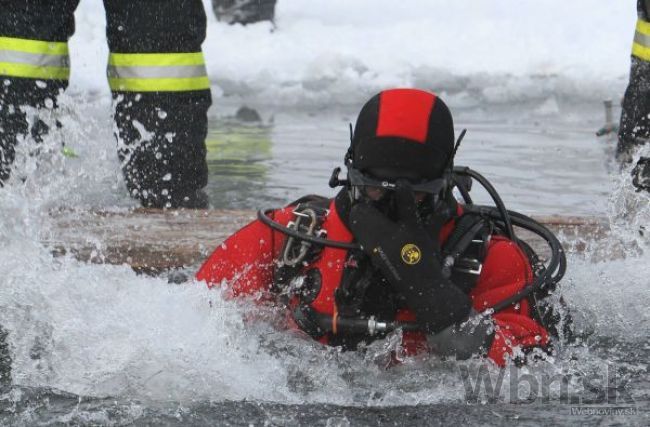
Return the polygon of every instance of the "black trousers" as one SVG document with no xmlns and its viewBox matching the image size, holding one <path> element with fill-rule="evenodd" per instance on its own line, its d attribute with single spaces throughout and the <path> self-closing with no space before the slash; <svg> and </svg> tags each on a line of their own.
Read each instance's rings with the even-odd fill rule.
<svg viewBox="0 0 650 427">
<path fill-rule="evenodd" d="M 207 183 L 207 171 L 205 141 L 207 130 L 207 111 L 211 103 L 210 91 L 201 52 L 206 30 L 206 16 L 201 0 L 105 0 L 108 42 L 111 53 L 108 74 L 115 105 L 115 120 L 118 151 L 127 187 L 131 195 L 141 200 L 143 206 L 170 207 L 181 206 Z M 8 177 L 17 138 L 31 131 L 35 138 L 46 129 L 42 126 L 28 127 L 26 118 L 20 107 L 25 105 L 43 108 L 56 108 L 56 97 L 68 84 L 66 73 L 67 42 L 74 32 L 74 12 L 80 0 L 0 0 L 0 82 L 4 82 L 0 87 L 0 182 Z"/>
<path fill-rule="evenodd" d="M 650 141 L 650 60 L 633 55 L 631 61 L 630 80 L 624 96 L 618 138 L 617 154 L 620 160 L 625 161 L 631 160 L 630 152 L 637 147 Z M 646 22 L 650 22 L 650 0 L 638 0 L 637 5 L 639 19 Z"/>
</svg>

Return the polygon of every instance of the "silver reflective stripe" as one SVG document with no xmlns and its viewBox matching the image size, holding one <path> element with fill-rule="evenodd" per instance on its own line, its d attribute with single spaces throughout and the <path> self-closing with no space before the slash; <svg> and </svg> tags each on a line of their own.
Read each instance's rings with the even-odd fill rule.
<svg viewBox="0 0 650 427">
<path fill-rule="evenodd" d="M 638 32 L 635 32 L 634 42 L 641 45 L 646 47 L 650 47 L 650 35 L 643 34 L 637 31 Z"/>
<path fill-rule="evenodd" d="M 111 78 L 120 78 L 124 79 L 129 78 L 185 78 L 202 77 L 207 76 L 205 65 L 193 65 L 189 66 L 139 66 L 135 67 L 117 66 L 108 66 L 107 74 Z"/>
<path fill-rule="evenodd" d="M 9 50 L 0 50 L 0 62 L 31 65 L 41 67 L 49 66 L 52 67 L 69 67 L 69 57 L 66 55 L 55 55 L 39 54 Z"/>
</svg>

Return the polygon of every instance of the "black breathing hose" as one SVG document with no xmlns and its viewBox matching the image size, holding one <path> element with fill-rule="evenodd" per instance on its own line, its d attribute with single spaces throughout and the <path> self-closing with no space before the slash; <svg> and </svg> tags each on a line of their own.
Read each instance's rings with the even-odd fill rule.
<svg viewBox="0 0 650 427">
<path fill-rule="evenodd" d="M 554 234 L 544 226 L 531 218 L 516 212 L 508 211 L 514 225 L 530 231 L 544 239 L 551 249 L 551 258 L 543 273 L 534 279 L 533 282 L 514 295 L 500 302 L 492 307 L 492 311 L 497 312 L 515 304 L 532 293 L 548 286 L 552 286 L 558 283 L 566 272 L 566 256 L 561 244 Z M 489 216 L 493 219 L 497 220 L 501 220 L 501 213 L 493 207 L 478 207 L 478 211 Z"/>
<path fill-rule="evenodd" d="M 516 212 L 507 210 L 502 200 L 494 188 L 485 177 L 468 167 L 454 167 L 454 174 L 469 176 L 477 180 L 487 191 L 495 203 L 496 208 L 483 206 L 471 208 L 490 216 L 493 220 L 502 221 L 506 233 L 510 239 L 519 244 L 513 228 L 512 224 L 530 231 L 545 240 L 551 249 L 551 259 L 543 274 L 538 277 L 529 285 L 516 294 L 502 301 L 493 307 L 494 312 L 502 310 L 526 297 L 536 290 L 540 290 L 545 286 L 551 286 L 557 284 L 562 278 L 566 271 L 566 256 L 561 244 L 555 235 L 543 225 L 527 216 Z M 471 205 L 471 199 L 468 199 L 469 193 L 462 185 L 456 185 L 465 201 Z M 557 274 L 553 275 L 556 270 Z"/>
<path fill-rule="evenodd" d="M 257 216 L 260 221 L 271 228 L 284 234 L 302 241 L 306 241 L 314 244 L 319 245 L 341 249 L 346 249 L 351 250 L 360 249 L 360 245 L 353 243 L 337 241 L 327 239 L 309 235 L 287 227 L 275 221 L 268 216 L 268 212 L 275 210 L 273 209 L 259 209 Z"/>
<path fill-rule="evenodd" d="M 510 215 L 518 222 L 522 222 L 522 225 L 518 225 L 540 236 L 543 234 L 545 239 L 551 248 L 552 254 L 557 253 L 559 258 L 558 263 L 558 271 L 556 275 L 552 277 L 553 281 L 553 284 L 557 284 L 565 274 L 567 266 L 566 255 L 561 243 L 554 234 L 543 225 L 529 217 L 514 211 L 509 211 Z"/>
<path fill-rule="evenodd" d="M 555 235 L 543 225 L 529 217 L 517 212 L 507 210 L 502 200 L 494 188 L 485 177 L 468 167 L 454 167 L 454 174 L 468 176 L 478 181 L 486 190 L 495 203 L 496 207 L 474 206 L 470 210 L 477 210 L 481 213 L 488 215 L 491 219 L 503 222 L 503 227 L 508 237 L 519 245 L 519 241 L 514 232 L 513 223 L 517 226 L 532 232 L 545 240 L 551 250 L 551 258 L 543 273 L 534 279 L 532 283 L 514 295 L 500 302 L 491 308 L 497 312 L 517 303 L 534 292 L 542 289 L 546 286 L 552 286 L 558 283 L 566 272 L 566 256 L 561 244 Z M 465 201 L 471 205 L 471 199 L 466 199 L 467 190 L 458 185 L 459 190 Z"/>
<path fill-rule="evenodd" d="M 487 179 L 477 172 L 467 167 L 454 167 L 453 172 L 454 174 L 470 176 L 478 181 L 486 190 L 493 200 L 500 213 L 505 225 L 505 230 L 508 237 L 515 242 L 517 241 L 508 212 L 501 198 L 496 191 L 496 190 Z"/>
<path fill-rule="evenodd" d="M 374 319 L 354 318 L 336 316 L 336 317 L 312 311 L 310 318 L 318 327 L 322 332 L 331 333 L 339 330 L 354 334 L 367 334 L 370 329 L 374 333 L 389 333 L 401 328 L 404 332 L 416 332 L 421 330 L 418 324 L 414 322 L 410 322 L 390 321 L 386 322 L 376 321 Z"/>
<path fill-rule="evenodd" d="M 462 183 L 460 178 L 452 180 L 467 204 L 466 209 L 489 217 L 493 220 L 502 222 L 504 231 L 509 239 L 519 245 L 519 241 L 515 234 L 513 225 L 527 230 L 541 237 L 549 246 L 551 250 L 551 258 L 543 273 L 517 293 L 493 306 L 490 310 L 495 313 L 517 303 L 534 292 L 556 284 L 561 280 L 566 271 L 566 256 L 561 244 L 555 235 L 546 227 L 528 216 L 512 211 L 507 210 L 496 190 L 487 179 L 477 172 L 467 167 L 454 167 L 453 174 L 460 176 L 468 176 L 476 180 L 483 186 L 495 203 L 496 207 L 473 205 L 468 189 Z M 355 243 L 336 241 L 309 235 L 282 225 L 272 219 L 267 214 L 274 209 L 260 209 L 257 216 L 260 221 L 275 230 L 297 239 L 319 245 L 341 249 L 353 250 L 360 249 L 360 245 Z M 330 332 L 336 328 L 352 332 L 368 332 L 371 319 L 334 317 L 313 311 L 313 319 L 321 329 Z M 383 331 L 389 332 L 401 327 L 406 331 L 414 331 L 419 330 L 419 326 L 414 322 L 394 322 L 379 322 L 384 325 Z"/>
</svg>

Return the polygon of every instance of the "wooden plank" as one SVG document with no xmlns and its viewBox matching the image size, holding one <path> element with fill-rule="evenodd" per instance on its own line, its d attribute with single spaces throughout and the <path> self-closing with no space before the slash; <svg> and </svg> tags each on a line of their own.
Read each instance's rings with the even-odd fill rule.
<svg viewBox="0 0 650 427">
<path fill-rule="evenodd" d="M 79 260 L 96 263 L 127 264 L 139 271 L 154 273 L 164 270 L 196 265 L 203 261 L 225 238 L 254 218 L 255 214 L 251 211 L 225 210 L 217 211 L 136 209 L 131 211 L 103 211 L 99 212 L 77 211 L 60 211 L 51 213 L 53 223 L 47 235 L 41 236 L 41 241 L 51 248 L 56 256 L 71 253 Z"/>
<path fill-rule="evenodd" d="M 137 209 L 116 211 L 84 211 L 62 210 L 51 212 L 52 225 L 40 237 L 41 241 L 50 248 L 55 255 L 72 254 L 79 260 L 95 263 L 128 264 L 137 271 L 156 273 L 170 269 L 199 265 L 225 238 L 256 217 L 256 212 L 245 210 L 170 210 Z M 550 216 L 536 218 L 559 235 L 568 252 L 581 252 L 607 236 L 609 228 L 605 220 L 591 217 Z M 520 229 L 517 234 L 531 243 L 543 254 L 549 254 L 542 241 L 529 235 Z"/>
</svg>

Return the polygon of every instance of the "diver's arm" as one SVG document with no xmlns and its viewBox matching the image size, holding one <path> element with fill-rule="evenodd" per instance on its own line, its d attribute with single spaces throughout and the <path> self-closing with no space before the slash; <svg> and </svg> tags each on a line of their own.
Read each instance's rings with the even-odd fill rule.
<svg viewBox="0 0 650 427">
<path fill-rule="evenodd" d="M 196 274 L 197 280 L 206 281 L 209 287 L 218 286 L 225 286 L 233 296 L 257 294 L 267 292 L 272 284 L 275 253 L 280 246 L 282 237 L 275 233 L 267 226 L 257 220 L 250 223 L 231 236 L 215 249 Z M 275 210 L 271 215 L 279 222 L 286 223 L 291 215 L 291 211 L 287 209 Z"/>
<path fill-rule="evenodd" d="M 549 341 L 548 332 L 531 317 L 529 304 L 525 299 L 518 304 L 494 314 L 490 314 L 488 309 L 503 300 L 519 292 L 533 278 L 530 265 L 525 255 L 517 245 L 505 238 L 495 236 L 490 243 L 487 255 L 484 261 L 482 273 L 475 288 L 471 293 L 473 308 L 468 318 L 465 322 L 452 325 L 437 333 L 427 337 L 428 344 L 435 353 L 460 359 L 466 359 L 475 354 L 486 355 L 499 366 L 504 366 L 510 358 L 516 357 L 520 361 L 524 360 L 521 356 L 531 349 L 548 347 Z M 522 350 L 523 354 L 516 351 Z"/>
<path fill-rule="evenodd" d="M 516 244 L 500 236 L 493 236 L 483 263 L 482 274 L 469 297 L 449 280 L 443 277 L 434 247 L 424 231 L 410 220 L 393 222 L 371 206 L 360 204 L 352 208 L 350 226 L 356 238 L 396 291 L 405 298 L 407 306 L 415 315 L 417 322 L 427 334 L 430 347 L 437 354 L 466 358 L 474 354 L 485 354 L 502 367 L 517 346 L 523 348 L 542 347 L 548 344 L 548 333 L 531 318 L 527 301 L 493 315 L 475 316 L 521 290 L 532 278 L 532 270 L 526 257 Z M 419 260 L 410 265 L 404 258 L 404 248 L 412 244 L 418 248 Z M 401 218 L 408 217 L 410 213 L 401 213 Z"/>
<path fill-rule="evenodd" d="M 248 295 L 268 289 L 272 279 L 272 261 L 271 230 L 258 221 L 254 221 L 242 228 L 219 245 L 204 263 L 196 274 L 197 279 L 206 282 L 209 287 L 218 286 L 226 287 L 235 296 L 243 294 Z"/>
<path fill-rule="evenodd" d="M 549 337 L 548 332 L 533 319 L 525 315 L 510 313 L 501 313 L 494 315 L 495 329 L 495 335 L 493 341 L 487 354 L 490 359 L 500 366 L 505 366 L 507 362 L 510 358 L 515 358 L 521 361 L 526 360 L 519 357 L 524 355 L 530 350 L 536 348 L 547 348 L 549 341 Z"/>
<path fill-rule="evenodd" d="M 353 207 L 351 213 L 351 227 L 355 236 L 376 267 L 380 269 L 391 285 L 405 300 L 407 306 L 413 313 L 420 328 L 426 333 L 429 347 L 437 354 L 465 359 L 474 354 L 485 354 L 490 347 L 494 333 L 493 321 L 490 317 L 477 317 L 477 312 L 471 308 L 471 299 L 452 282 L 443 276 L 440 263 L 435 254 L 436 250 L 427 232 L 410 222 L 394 223 L 371 206 L 360 204 Z"/>
<path fill-rule="evenodd" d="M 486 255 L 483 261 L 482 271 L 476 285 L 470 294 L 474 309 L 478 312 L 484 312 L 505 299 L 517 293 L 532 281 L 533 276 L 531 267 L 527 257 L 515 243 L 502 236 L 493 236 L 490 241 Z M 493 322 L 493 332 L 494 336 L 487 352 L 487 356 L 500 366 L 504 366 L 509 358 L 517 355 L 517 348 L 527 351 L 533 348 L 545 348 L 549 343 L 549 333 L 531 317 L 531 310 L 528 302 L 525 298 L 517 304 L 491 315 Z"/>
<path fill-rule="evenodd" d="M 365 203 L 360 203 L 352 207 L 350 214 L 350 227 L 355 237 L 370 258 L 373 265 L 379 269 L 390 283 L 393 289 L 405 299 L 407 307 L 412 311 L 421 329 L 429 334 L 435 334 L 452 325 L 460 323 L 466 319 L 471 309 L 470 298 L 442 274 L 442 269 L 436 253 L 435 244 L 419 223 L 415 211 L 415 203 L 412 192 L 407 189 L 396 190 L 397 204 L 400 210 L 398 222 L 394 222 L 374 207 Z"/>
</svg>

